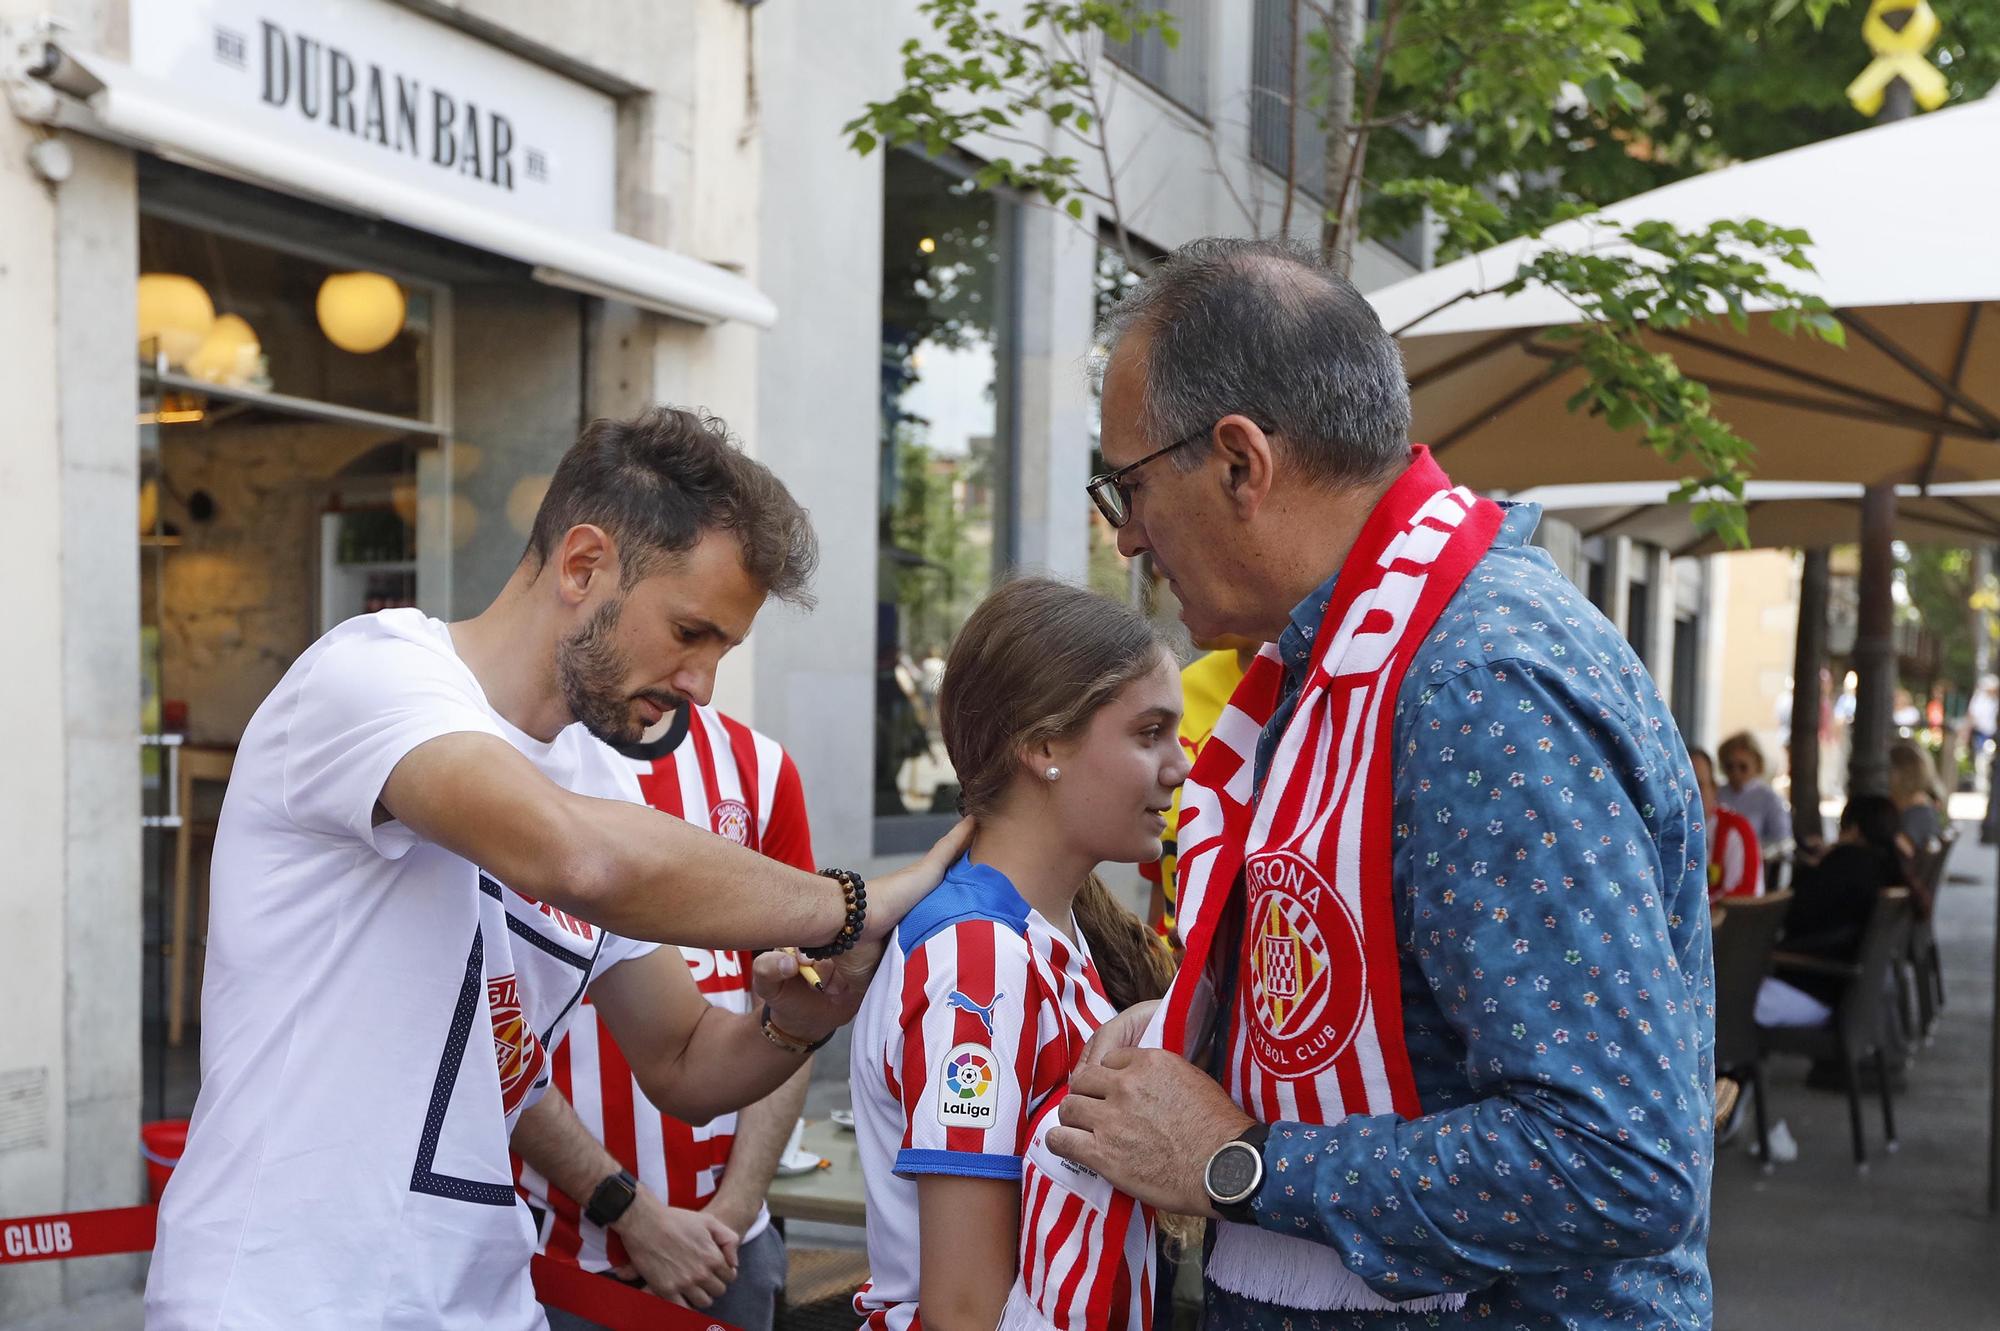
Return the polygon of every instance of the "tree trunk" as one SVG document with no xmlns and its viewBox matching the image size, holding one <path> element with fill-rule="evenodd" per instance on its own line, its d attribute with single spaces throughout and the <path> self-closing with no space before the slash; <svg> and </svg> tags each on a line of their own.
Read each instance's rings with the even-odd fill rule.
<svg viewBox="0 0 2000 1331">
<path fill-rule="evenodd" d="M 1325 210 L 1321 232 L 1321 254 L 1343 274 L 1350 272 L 1360 189 L 1358 181 L 1342 200 L 1342 184 L 1348 180 L 1358 141 L 1354 128 L 1358 61 L 1365 30 L 1366 0 L 1329 0 L 1321 12 L 1329 53 L 1328 87 L 1325 114 Z"/>
</svg>

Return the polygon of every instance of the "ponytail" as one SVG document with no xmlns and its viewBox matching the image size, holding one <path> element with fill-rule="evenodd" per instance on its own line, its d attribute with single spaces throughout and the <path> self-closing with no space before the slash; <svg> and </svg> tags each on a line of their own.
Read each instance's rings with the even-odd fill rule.
<svg viewBox="0 0 2000 1331">
<path fill-rule="evenodd" d="M 1092 872 L 1074 900 L 1073 910 L 1078 928 L 1085 938 L 1094 964 L 1112 1005 L 1121 1011 L 1142 1002 L 1162 998 L 1173 977 L 1176 964 L 1164 941 L 1134 913 L 1118 903 L 1098 876 Z"/>
</svg>

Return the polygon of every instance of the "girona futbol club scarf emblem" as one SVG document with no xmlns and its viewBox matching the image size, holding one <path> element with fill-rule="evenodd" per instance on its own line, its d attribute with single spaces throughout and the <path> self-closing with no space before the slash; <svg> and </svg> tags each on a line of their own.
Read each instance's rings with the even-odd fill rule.
<svg viewBox="0 0 2000 1331">
<path fill-rule="evenodd" d="M 1232 1097 L 1259 1121 L 1337 1122 L 1349 1114 L 1418 1116 L 1420 1109 L 1404 1043 L 1391 883 L 1393 735 L 1396 700 L 1408 666 L 1445 606 L 1490 547 L 1503 519 L 1499 506 L 1452 484 L 1420 445 L 1408 468 L 1374 509 L 1342 567 L 1315 638 L 1308 671 L 1259 791 L 1255 788 L 1254 757 L 1262 729 L 1277 714 L 1285 671 L 1275 647 L 1267 644 L 1237 687 L 1183 789 L 1178 870 L 1183 966 L 1142 1042 L 1195 1057 L 1213 1018 L 1223 945 L 1236 948 L 1223 1082 Z M 1009 1304 L 1010 1328 L 1102 1331 L 1114 1309 L 1113 1291 L 1132 1275 L 1115 1254 L 1153 1246 L 1150 1211 L 1045 1150 L 1045 1124 L 1032 1142 L 1024 1170 L 1024 1208 L 1042 1192 L 1060 1189 L 1087 1214 L 1086 1236 L 1072 1242 L 1085 1269 L 1068 1292 L 1027 1266 Z M 1449 1310 L 1464 1303 L 1459 1293 L 1392 1304 L 1347 1270 L 1333 1249 L 1251 1226 L 1220 1222 L 1205 1274 L 1224 1290 L 1281 1306 L 1309 1310 Z M 1232 898 L 1242 902 L 1241 938 L 1219 935 Z M 1053 1237 L 1024 1233 L 1024 1256 Z M 1035 1209 L 1024 1209 L 1024 1228 L 1034 1228 Z"/>
</svg>

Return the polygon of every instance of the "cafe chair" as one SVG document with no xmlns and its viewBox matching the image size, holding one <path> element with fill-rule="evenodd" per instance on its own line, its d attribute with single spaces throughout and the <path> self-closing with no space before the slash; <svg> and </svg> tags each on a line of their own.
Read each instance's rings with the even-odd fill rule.
<svg viewBox="0 0 2000 1331">
<path fill-rule="evenodd" d="M 1920 869 L 1924 879 L 1924 900 L 1930 908 L 1917 912 L 1912 921 L 1908 962 L 1913 976 L 1917 1014 L 1917 1033 L 1924 1043 L 1931 1042 L 1937 1020 L 1946 1003 L 1941 961 L 1933 920 L 1936 903 L 1946 880 L 1946 868 L 1959 834 L 1948 825 L 1942 835 L 1928 850 Z"/>
<path fill-rule="evenodd" d="M 1762 1052 L 1795 1054 L 1839 1065 L 1849 1103 L 1853 1151 L 1857 1170 L 1867 1170 L 1860 1092 L 1862 1060 L 1867 1059 L 1879 1083 L 1887 1150 L 1894 1153 L 1898 1144 L 1895 1130 L 1889 1053 L 1897 1046 L 1899 1017 L 1894 1010 L 1894 970 L 1908 946 L 1913 894 L 1907 886 L 1882 889 L 1861 938 L 1856 961 L 1850 964 L 1781 949 L 1771 956 L 1774 970 L 1837 978 L 1843 982 L 1831 1018 L 1817 1026 L 1758 1026 L 1757 1033 Z"/>
<path fill-rule="evenodd" d="M 1757 1145 L 1767 1173 L 1773 1168 L 1768 1147 L 1768 1118 L 1762 1066 L 1763 1046 L 1755 1020 L 1756 995 L 1763 980 L 1770 972 L 1773 952 L 1793 895 L 1787 893 L 1729 900 L 1713 933 L 1716 1017 L 1716 1074 L 1743 1084 L 1753 1102 Z M 1726 1120 L 1718 1101 L 1717 1132 Z"/>
</svg>

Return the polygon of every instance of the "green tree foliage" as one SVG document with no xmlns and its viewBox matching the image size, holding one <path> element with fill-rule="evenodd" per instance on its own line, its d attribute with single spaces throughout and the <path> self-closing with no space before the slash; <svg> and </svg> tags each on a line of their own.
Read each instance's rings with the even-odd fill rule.
<svg viewBox="0 0 2000 1331">
<path fill-rule="evenodd" d="M 1990 635 L 1994 627 L 1995 589 L 1993 575 L 1977 578 L 1974 552 L 1964 548 L 1933 546 L 1898 547 L 1898 573 L 1908 597 L 1899 610 L 1900 618 L 1920 624 L 1939 642 L 1938 676 L 1954 694 L 1950 701 L 1959 710 L 1975 681 L 1977 660 L 1976 633 L 1983 631 Z M 1931 684 L 1931 679 L 1905 677 L 1902 682 L 1920 694 Z M 1989 662 L 1993 641 L 1988 636 Z"/>
<path fill-rule="evenodd" d="M 1446 150 L 1435 154 L 1412 135 L 1383 135 L 1372 146 L 1370 175 L 1380 181 L 1427 179 L 1471 189 L 1496 203 L 1494 223 L 1485 234 L 1452 234 L 1447 243 L 1464 250 L 1537 229 L 1570 208 L 1605 205 L 1704 171 L 1863 129 L 1873 122 L 1850 106 L 1844 88 L 1871 59 L 1858 30 L 1868 0 L 1717 0 L 1712 4 L 1635 4 L 1630 59 L 1600 65 L 1596 83 L 1579 81 L 1579 93 L 1551 97 L 1547 114 L 1531 115 L 1516 102 L 1497 120 L 1471 115 L 1462 98 Z M 1949 76 L 1953 102 L 1982 98 L 2000 79 L 2000 5 L 1990 0 L 1933 0 L 1944 33 L 1929 59 Z M 1458 64 L 1481 65 L 1485 58 L 1458 43 L 1405 39 L 1386 62 L 1378 118 L 1395 123 L 1434 122 L 1438 86 L 1449 86 Z M 1416 220 L 1423 193 L 1393 190 L 1369 195 L 1364 222 L 1372 234 L 1392 234 Z M 1446 11 L 1482 8 L 1450 1 L 1437 7 Z"/>
<path fill-rule="evenodd" d="M 1585 214 L 1590 208 L 1733 159 L 1839 132 L 1852 121 L 1839 90 L 1866 62 L 1856 7 L 1830 0 L 1390 0 L 1362 34 L 1356 0 L 1299 0 L 1306 82 L 1293 92 L 1298 114 L 1316 116 L 1326 133 L 1323 249 L 1338 262 L 1361 236 L 1398 234 L 1426 213 L 1443 227 L 1446 253 L 1467 252 Z M 1683 494 L 1712 493 L 1696 512 L 1702 526 L 1740 540 L 1752 447 L 1712 412 L 1708 391 L 1641 336 L 1644 327 L 1744 321 L 1748 305 L 1766 304 L 1782 332 L 1840 342 L 1840 328 L 1822 302 L 1786 285 L 1786 269 L 1811 270 L 1807 235 L 1751 221 L 1683 231 L 1655 221 L 1609 233 L 1584 252 L 1543 255 L 1493 289 L 1544 283 L 1577 305 L 1580 323 L 1551 346 L 1589 380 L 1570 408 L 1600 414 L 1684 468 Z M 1083 221 L 1092 209 L 1109 221 L 1134 267 L 1146 265 L 1127 240 L 1115 158 L 1104 124 L 1102 45 L 1150 35 L 1177 42 L 1171 17 L 1140 0 L 1033 0 L 1008 16 L 981 0 L 920 0 L 931 34 L 903 47 L 900 87 L 844 126 L 856 152 L 894 144 L 937 154 L 973 138 L 998 147 L 976 178 L 981 187 L 1014 189 Z M 1990 87 L 1998 17 L 1982 11 L 1938 53 L 1961 97 Z M 1939 3 L 1947 30 L 1976 2 Z"/>
</svg>

